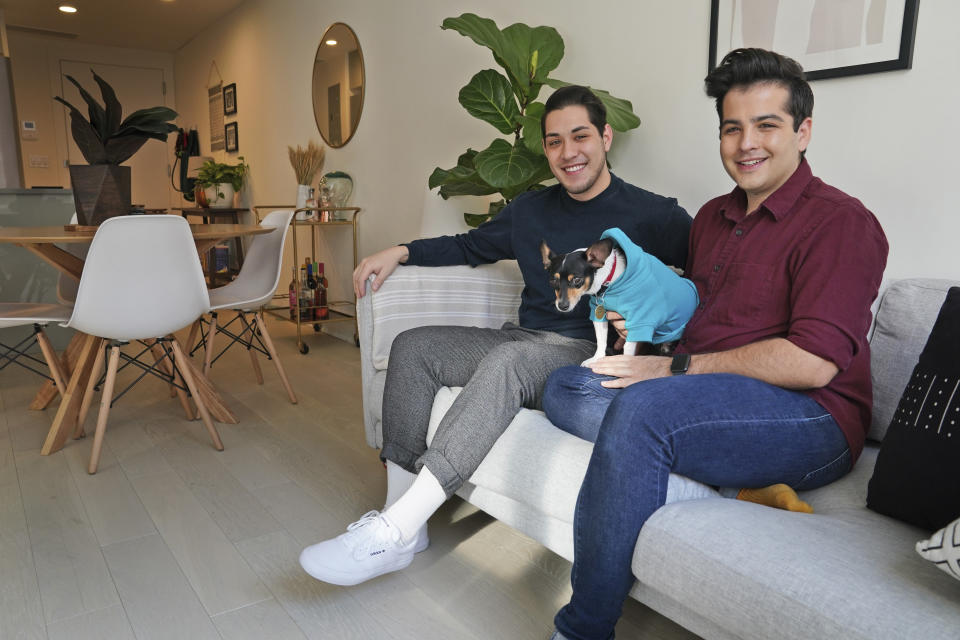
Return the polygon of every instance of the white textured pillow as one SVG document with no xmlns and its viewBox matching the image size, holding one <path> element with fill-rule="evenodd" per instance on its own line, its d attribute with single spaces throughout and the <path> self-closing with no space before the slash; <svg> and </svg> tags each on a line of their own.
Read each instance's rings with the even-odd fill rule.
<svg viewBox="0 0 960 640">
<path fill-rule="evenodd" d="M 935 533 L 929 539 L 921 541 L 916 544 L 916 550 L 923 558 L 935 563 L 941 569 L 956 579 L 960 580 L 960 517 Z"/>
</svg>

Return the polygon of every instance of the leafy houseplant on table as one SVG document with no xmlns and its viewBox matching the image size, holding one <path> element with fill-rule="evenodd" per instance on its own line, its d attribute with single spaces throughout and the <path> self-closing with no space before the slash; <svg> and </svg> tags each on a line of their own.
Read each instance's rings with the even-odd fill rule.
<svg viewBox="0 0 960 640">
<path fill-rule="evenodd" d="M 203 163 L 197 172 L 195 183 L 198 204 L 203 207 L 218 208 L 232 208 L 234 201 L 234 194 L 242 189 L 249 167 L 244 161 L 243 156 L 238 156 L 239 164 L 231 165 L 210 160 Z"/>
<path fill-rule="evenodd" d="M 519 22 L 500 30 L 494 21 L 469 13 L 445 19 L 440 28 L 454 30 L 491 50 L 495 61 L 506 71 L 506 76 L 493 68 L 478 72 L 459 93 L 459 102 L 473 116 L 491 124 L 502 134 L 514 136 L 512 141 L 498 137 L 485 149 L 479 152 L 468 148 L 452 169 L 435 168 L 429 179 L 429 188 L 440 187 L 439 194 L 442 198 L 466 195 L 484 196 L 499 193 L 503 198 L 490 204 L 487 214 L 464 214 L 467 225 L 476 226 L 494 216 L 512 199 L 525 191 L 542 187 L 544 182 L 553 177 L 543 152 L 540 120 L 546 105 L 535 100 L 544 84 L 556 89 L 571 83 L 547 77 L 558 65 L 564 54 L 564 42 L 555 28 L 543 26 L 533 28 Z M 630 101 L 614 97 L 605 91 L 591 89 L 606 106 L 608 123 L 617 131 L 625 131 L 639 126 L 641 120 L 633 113 Z"/>
<path fill-rule="evenodd" d="M 77 87 L 88 108 L 88 119 L 75 107 L 59 96 L 54 98 L 70 109 L 72 135 L 77 146 L 89 165 L 73 165 L 69 167 L 78 221 L 82 225 L 95 225 L 110 217 L 129 214 L 131 209 L 131 168 L 119 165 L 132 157 L 150 138 L 165 141 L 170 133 L 178 128 L 169 121 L 177 117 L 177 113 L 171 109 L 160 106 L 136 111 L 122 121 L 122 108 L 112 87 L 93 71 L 104 102 L 103 106 L 70 75 L 65 77 Z"/>
</svg>

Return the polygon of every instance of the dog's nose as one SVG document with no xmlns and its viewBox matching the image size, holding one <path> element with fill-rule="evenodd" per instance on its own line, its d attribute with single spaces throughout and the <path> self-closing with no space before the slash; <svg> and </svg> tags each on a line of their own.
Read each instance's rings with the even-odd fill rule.
<svg viewBox="0 0 960 640">
<path fill-rule="evenodd" d="M 557 301 L 557 306 L 559 310 L 563 311 L 567 311 L 569 308 L 569 301 L 565 299 L 562 299 Z"/>
</svg>

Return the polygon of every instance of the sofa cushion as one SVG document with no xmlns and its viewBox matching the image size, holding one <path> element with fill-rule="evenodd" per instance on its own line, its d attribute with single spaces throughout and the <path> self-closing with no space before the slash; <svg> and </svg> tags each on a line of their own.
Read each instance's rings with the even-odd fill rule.
<svg viewBox="0 0 960 640">
<path fill-rule="evenodd" d="M 880 451 L 873 477 L 869 484 L 867 504 L 870 508 L 932 531 L 942 527 L 955 518 L 960 510 L 960 428 L 960 300 L 960 287 L 953 287 L 949 291 L 911 378 L 905 389 Z"/>
<path fill-rule="evenodd" d="M 710 637 L 799 639 L 820 638 L 955 638 L 960 625 L 960 584 L 940 572 L 933 571 L 912 549 L 922 531 L 862 507 L 863 486 L 871 470 L 873 451 L 867 449 L 852 474 L 831 485 L 802 494 L 814 507 L 815 514 L 792 513 L 735 500 L 700 500 L 664 506 L 644 524 L 634 555 L 633 571 L 643 585 L 635 589 L 641 600 L 658 607 L 664 602 L 678 605 L 674 615 L 695 631 L 710 632 Z"/>
<path fill-rule="evenodd" d="M 927 279 L 908 279 L 893 282 L 885 291 L 876 314 L 871 339 L 871 371 L 873 387 L 873 416 L 868 438 L 877 441 L 882 441 L 891 422 L 899 399 L 909 379 L 949 288 L 960 284 L 956 281 Z"/>
<path fill-rule="evenodd" d="M 923 558 L 930 561 L 949 575 L 960 581 L 960 517 L 933 534 L 930 538 L 917 543 L 916 550 Z"/>
</svg>

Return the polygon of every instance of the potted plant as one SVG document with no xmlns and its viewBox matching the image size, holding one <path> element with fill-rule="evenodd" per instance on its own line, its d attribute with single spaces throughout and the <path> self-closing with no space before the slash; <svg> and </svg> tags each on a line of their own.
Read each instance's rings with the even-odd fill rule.
<svg viewBox="0 0 960 640">
<path fill-rule="evenodd" d="M 494 21 L 466 12 L 458 17 L 445 19 L 440 28 L 454 30 L 491 50 L 495 61 L 507 74 L 489 68 L 476 73 L 459 94 L 459 102 L 471 115 L 492 125 L 503 135 L 512 135 L 512 141 L 499 136 L 483 150 L 468 149 L 458 158 L 456 166 L 449 169 L 436 168 L 429 178 L 429 189 L 440 187 L 439 194 L 444 199 L 454 196 L 501 194 L 501 199 L 491 203 L 486 214 L 464 214 L 467 225 L 476 226 L 495 215 L 512 199 L 524 191 L 543 187 L 542 183 L 553 178 L 543 151 L 540 120 L 546 105 L 535 100 L 544 84 L 556 89 L 571 83 L 548 77 L 564 56 L 564 42 L 555 28 L 543 26 L 532 28 L 522 23 L 512 24 L 501 31 Z M 640 120 L 633 112 L 631 103 L 601 90 L 591 89 L 606 106 L 608 123 L 617 131 L 625 131 L 639 126 Z"/>
<path fill-rule="evenodd" d="M 122 120 L 122 108 L 112 87 L 91 70 L 100 89 L 103 106 L 70 75 L 65 77 L 77 87 L 88 108 L 88 118 L 69 102 L 58 96 L 54 98 L 71 110 L 71 131 L 76 145 L 89 165 L 69 165 L 78 223 L 84 225 L 95 225 L 107 218 L 131 213 L 131 169 L 120 165 L 131 157 L 150 139 L 166 141 L 168 134 L 178 129 L 169 121 L 177 117 L 177 113 L 171 109 L 161 106 L 136 111 Z"/>
<path fill-rule="evenodd" d="M 234 201 L 234 194 L 242 189 L 249 167 L 244 161 L 243 156 L 238 156 L 239 163 L 235 165 L 217 162 L 211 159 L 204 162 L 198 170 L 195 182 L 197 189 L 197 202 L 201 207 L 222 208 L 232 208 Z"/>
</svg>

